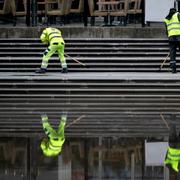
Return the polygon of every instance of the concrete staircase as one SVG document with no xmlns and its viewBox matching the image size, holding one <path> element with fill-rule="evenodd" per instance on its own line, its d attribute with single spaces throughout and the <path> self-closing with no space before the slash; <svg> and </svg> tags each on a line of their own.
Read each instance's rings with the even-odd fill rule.
<svg viewBox="0 0 180 180">
<path fill-rule="evenodd" d="M 48 70 L 51 72 L 44 75 L 38 75 L 34 73 L 35 69 L 40 67 L 42 54 L 45 49 L 37 39 L 2 39 L 0 42 L 0 84 L 1 88 L 0 92 L 0 135 L 32 136 L 38 133 L 43 134 L 40 115 L 45 113 L 49 116 L 49 120 L 55 128 L 58 126 L 60 116 L 63 112 L 67 112 L 68 116 L 67 124 L 74 122 L 76 119 L 81 118 L 66 129 L 66 135 L 70 137 L 107 137 L 111 136 L 128 137 L 163 137 L 168 135 L 168 127 L 159 114 L 163 115 L 168 124 L 172 119 L 172 114 L 176 115 L 177 125 L 179 128 L 180 108 L 180 73 L 172 74 L 168 72 L 168 65 L 163 68 L 164 73 L 157 72 L 161 63 L 168 53 L 168 45 L 166 40 L 160 39 L 66 39 L 66 53 L 86 64 L 87 68 L 82 67 L 71 59 L 67 58 L 70 73 L 66 74 L 62 74 L 59 72 L 61 68 L 57 57 L 52 57 Z"/>
<path fill-rule="evenodd" d="M 161 64 L 166 57 L 169 51 L 168 46 L 167 40 L 163 39 L 65 39 L 66 45 L 65 52 L 72 57 L 86 64 L 85 67 L 79 64 L 73 60 L 69 57 L 67 57 L 67 61 L 70 72 L 157 72 Z M 36 68 L 39 68 L 42 60 L 42 55 L 46 47 L 42 45 L 39 40 L 35 39 L 1 39 L 0 48 L 0 72 L 34 72 Z M 51 58 L 49 63 L 48 72 L 60 72 L 60 65 L 58 57 L 56 55 Z M 165 65 L 162 71 L 167 72 L 169 66 Z"/>
</svg>

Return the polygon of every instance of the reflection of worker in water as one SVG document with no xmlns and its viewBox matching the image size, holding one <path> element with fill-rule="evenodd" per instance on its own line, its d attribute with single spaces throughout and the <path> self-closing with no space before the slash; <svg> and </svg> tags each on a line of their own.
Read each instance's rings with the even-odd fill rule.
<svg viewBox="0 0 180 180">
<path fill-rule="evenodd" d="M 169 145 L 166 156 L 165 161 L 166 166 L 171 170 L 176 171 L 174 172 L 178 172 L 180 167 L 179 165 L 180 159 L 180 132 L 179 135 L 176 133 L 176 127 L 174 123 L 170 125 L 169 141 Z"/>
<path fill-rule="evenodd" d="M 67 115 L 62 115 L 60 120 L 60 124 L 59 124 L 57 132 L 55 129 L 54 130 L 48 121 L 48 117 L 47 115 L 43 115 L 41 116 L 43 128 L 47 136 L 47 137 L 42 139 L 41 145 L 40 145 L 44 155 L 47 156 L 56 156 L 61 153 L 62 146 L 65 140 L 64 131 L 65 126 L 67 117 L 65 116 Z"/>
</svg>

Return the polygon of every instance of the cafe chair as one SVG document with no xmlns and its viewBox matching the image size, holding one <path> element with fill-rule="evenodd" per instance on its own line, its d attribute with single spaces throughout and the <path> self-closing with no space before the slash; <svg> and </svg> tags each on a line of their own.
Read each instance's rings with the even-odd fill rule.
<svg viewBox="0 0 180 180">
<path fill-rule="evenodd" d="M 70 12 L 72 4 L 72 0 L 66 0 L 65 11 L 65 15 L 67 16 Z"/>
<path fill-rule="evenodd" d="M 37 0 L 37 15 L 39 19 L 40 23 L 42 21 L 42 17 L 45 17 L 45 0 Z"/>
<path fill-rule="evenodd" d="M 73 0 L 46 0 L 46 15 L 48 18 L 49 20 L 49 17 L 55 17 L 55 21 L 56 21 L 56 17 L 60 17 L 64 19 L 67 14 L 69 14 L 70 9 L 72 1 Z"/>
<path fill-rule="evenodd" d="M 15 17 L 15 24 L 13 25 L 16 25 L 17 19 L 17 17 L 26 17 L 27 15 L 27 0 L 22 0 L 24 1 L 21 0 L 17 0 L 19 1 L 15 1 L 17 2 L 16 6 Z"/>
<path fill-rule="evenodd" d="M 56 24 L 56 17 L 58 17 L 63 18 L 65 14 L 66 0 L 46 0 L 45 3 L 45 15 L 47 19 L 47 21 L 46 19 L 47 23 L 51 23 L 52 22 L 52 18 L 55 22 Z"/>
<path fill-rule="evenodd" d="M 95 10 L 95 5 L 93 0 L 88 0 L 89 10 L 91 18 L 91 25 L 92 27 L 95 23 L 95 17 L 101 16 L 99 17 L 104 17 L 108 15 L 108 12 L 107 11 Z"/>
<path fill-rule="evenodd" d="M 84 0 L 72 0 L 71 8 L 70 11 L 71 17 L 74 21 L 75 20 L 78 18 L 79 21 L 81 22 L 83 18 L 84 6 Z"/>
<path fill-rule="evenodd" d="M 72 5 L 71 6 L 70 13 L 73 19 L 77 17 L 78 17 L 80 21 L 82 20 L 84 8 L 84 0 L 72 0 Z"/>
<path fill-rule="evenodd" d="M 2 8 L 0 10 L 0 20 L 2 20 L 4 22 L 10 22 L 14 24 L 15 25 L 16 23 L 15 18 L 16 14 L 16 10 L 15 1 L 9 0 L 5 0 L 2 2 L 1 3 Z"/>
<path fill-rule="evenodd" d="M 127 23 L 127 14 L 128 4 L 128 0 L 121 0 L 119 4 L 116 8 L 116 9 L 111 11 L 110 14 L 111 17 L 119 17 L 117 18 L 121 20 L 120 23 L 121 24 L 123 24 L 125 26 Z"/>
<path fill-rule="evenodd" d="M 83 12 L 84 10 L 84 0 L 78 0 L 78 7 L 76 8 L 71 6 L 70 13 L 77 14 L 79 14 Z M 73 5 L 73 1 L 77 1 L 75 0 L 72 1 L 72 5 Z"/>
<path fill-rule="evenodd" d="M 138 17 L 138 15 L 142 14 L 142 10 L 141 5 L 142 0 L 127 0 L 129 1 L 128 4 L 127 15 L 129 19 L 131 14 L 132 16 L 133 14 L 132 18 L 133 16 L 133 22 L 134 20 L 135 24 Z"/>
<path fill-rule="evenodd" d="M 5 2 L 1 1 L 0 4 L 1 7 L 0 12 L 0 17 L 5 14 Z"/>
</svg>

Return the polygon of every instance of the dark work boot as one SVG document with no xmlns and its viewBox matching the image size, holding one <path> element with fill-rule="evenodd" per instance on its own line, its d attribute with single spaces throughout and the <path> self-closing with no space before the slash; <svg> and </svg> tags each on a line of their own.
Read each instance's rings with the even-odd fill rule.
<svg viewBox="0 0 180 180">
<path fill-rule="evenodd" d="M 47 72 L 47 69 L 43 68 L 39 68 L 41 69 L 35 71 L 35 73 L 43 74 Z"/>
<path fill-rule="evenodd" d="M 176 61 L 170 61 L 170 65 L 171 71 L 172 73 L 176 73 Z"/>
<path fill-rule="evenodd" d="M 63 68 L 61 72 L 62 73 L 68 73 L 68 69 L 67 68 Z"/>
<path fill-rule="evenodd" d="M 173 74 L 177 72 L 176 69 L 177 68 L 172 68 L 171 71 Z"/>
</svg>

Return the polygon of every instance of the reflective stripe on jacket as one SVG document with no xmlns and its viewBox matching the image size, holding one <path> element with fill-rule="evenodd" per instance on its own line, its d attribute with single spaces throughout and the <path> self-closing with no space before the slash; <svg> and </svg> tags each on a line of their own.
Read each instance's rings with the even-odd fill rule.
<svg viewBox="0 0 180 180">
<path fill-rule="evenodd" d="M 48 144 L 48 148 L 54 151 L 58 151 L 62 149 L 61 148 L 65 140 L 66 139 L 61 139 L 57 138 L 59 139 L 57 140 L 50 139 Z"/>
<path fill-rule="evenodd" d="M 180 159 L 180 149 L 176 149 L 174 148 L 168 147 L 168 150 L 167 155 L 165 160 L 165 164 L 170 164 L 173 169 L 177 172 L 178 172 L 179 168 L 178 170 L 178 166 Z"/>
<path fill-rule="evenodd" d="M 178 13 L 180 12 L 176 12 L 172 17 L 170 20 L 166 19 L 163 21 L 165 22 L 167 27 L 168 37 L 178 35 L 180 35 L 180 23 L 178 17 Z"/>
<path fill-rule="evenodd" d="M 41 143 L 41 148 L 45 156 L 56 156 L 61 152 L 63 143 L 65 142 L 65 139 L 59 139 L 58 137 L 58 140 L 49 139 L 48 141 L 45 141 Z"/>
<path fill-rule="evenodd" d="M 44 29 L 40 37 L 41 41 L 44 43 L 50 43 L 50 44 L 54 42 L 63 42 L 64 44 L 64 41 L 61 35 L 61 31 L 55 28 L 53 28 L 49 27 L 49 28 Z"/>
</svg>

